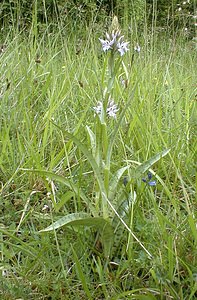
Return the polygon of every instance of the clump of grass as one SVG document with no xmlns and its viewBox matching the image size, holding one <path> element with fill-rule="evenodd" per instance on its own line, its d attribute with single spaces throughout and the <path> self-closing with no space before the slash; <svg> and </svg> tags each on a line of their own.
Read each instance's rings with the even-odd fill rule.
<svg viewBox="0 0 197 300">
<path fill-rule="evenodd" d="M 36 41 L 30 40 L 30 50 L 26 48 L 27 39 L 19 35 L 11 41 L 8 36 L 5 50 L 0 54 L 1 140 L 0 166 L 1 196 L 0 236 L 1 246 L 1 284 L 0 294 L 5 300 L 20 297 L 31 299 L 43 299 L 47 297 L 59 299 L 164 299 L 168 297 L 174 299 L 192 299 L 196 294 L 196 217 L 195 186 L 196 120 L 195 101 L 196 93 L 195 70 L 195 49 L 179 40 L 173 41 L 167 48 L 161 40 L 149 47 L 147 36 L 141 39 L 141 51 L 134 54 L 133 48 L 136 44 L 131 40 L 130 49 L 124 59 L 124 63 L 114 77 L 112 72 L 108 83 L 107 78 L 107 61 L 99 49 L 99 41 L 93 36 L 84 36 L 80 48 L 71 38 L 63 39 L 59 31 L 59 37 L 50 41 L 37 37 Z M 102 98 L 107 104 L 109 99 L 104 97 L 104 86 L 108 87 L 108 96 L 112 94 L 118 106 L 117 120 L 107 123 L 107 132 L 105 136 L 104 124 L 109 121 L 103 112 L 103 121 L 99 116 L 95 119 L 93 109 Z M 103 162 L 106 158 L 106 145 L 114 138 L 109 168 L 103 170 Z M 52 224 L 62 228 L 43 233 L 38 232 Z M 164 159 L 155 155 L 168 148 L 172 149 Z M 141 173 L 147 169 L 152 173 L 150 180 L 156 181 L 156 186 L 150 186 L 147 172 Z M 65 216 L 70 218 L 66 227 L 61 227 L 59 221 Z M 108 188 L 109 178 L 113 178 L 116 193 Z M 101 206 L 110 194 L 113 195 L 111 202 Z M 126 172 L 122 180 L 119 172 L 113 177 L 117 169 Z M 101 131 L 103 135 L 99 143 L 94 144 L 95 138 L 101 137 Z M 78 224 L 88 225 L 88 222 L 97 226 L 73 226 Z M 112 211 L 116 217 L 108 223 Z M 121 127 L 116 125 L 121 114 Z M 152 255 L 151 259 L 144 249 Z M 105 137 L 109 142 L 103 143 Z M 117 128 L 115 136 L 113 128 Z M 133 94 L 137 78 L 137 85 Z M 99 166 L 95 166 L 94 159 Z M 113 235 L 113 244 L 110 240 Z"/>
</svg>

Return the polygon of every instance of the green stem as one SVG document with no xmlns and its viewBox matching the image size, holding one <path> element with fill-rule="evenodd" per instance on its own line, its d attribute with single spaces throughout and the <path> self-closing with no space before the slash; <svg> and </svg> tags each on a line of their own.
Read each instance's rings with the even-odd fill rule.
<svg viewBox="0 0 197 300">
<path fill-rule="evenodd" d="M 108 196 L 109 186 L 109 174 L 110 170 L 109 166 L 106 166 L 106 162 L 108 149 L 108 139 L 107 126 L 105 122 L 103 125 L 102 123 L 102 138 L 101 142 L 102 142 L 103 155 L 104 165 L 105 163 L 104 168 L 104 184 L 106 191 L 106 192 Z"/>
<path fill-rule="evenodd" d="M 108 65 L 109 71 L 109 77 L 107 89 L 107 92 L 109 95 L 113 87 L 115 78 L 115 56 L 113 51 L 110 53 Z"/>
</svg>

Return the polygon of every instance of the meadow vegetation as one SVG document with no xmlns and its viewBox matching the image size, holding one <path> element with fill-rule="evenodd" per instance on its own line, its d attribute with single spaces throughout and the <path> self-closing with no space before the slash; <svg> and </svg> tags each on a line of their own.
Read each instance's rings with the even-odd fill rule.
<svg viewBox="0 0 197 300">
<path fill-rule="evenodd" d="M 191 300 L 197 298 L 197 223 L 196 216 L 197 204 L 195 196 L 196 182 L 196 145 L 197 114 L 196 110 L 197 90 L 196 82 L 197 48 L 195 35 L 188 36 L 181 30 L 159 30 L 153 22 L 149 27 L 145 17 L 143 25 L 123 17 L 118 25 L 117 18 L 107 17 L 97 23 L 93 17 L 88 24 L 78 25 L 72 30 L 72 23 L 58 23 L 53 31 L 48 23 L 39 30 L 35 11 L 30 28 L 21 30 L 16 25 L 1 33 L 0 64 L 0 248 L 1 252 L 0 271 L 0 299 L 8 300 L 17 299 L 110 299 L 114 300 L 127 299 L 153 300 L 158 299 Z M 104 51 L 102 47 L 106 32 L 116 32 L 120 29 L 129 48 L 123 54 L 115 48 Z"/>
</svg>

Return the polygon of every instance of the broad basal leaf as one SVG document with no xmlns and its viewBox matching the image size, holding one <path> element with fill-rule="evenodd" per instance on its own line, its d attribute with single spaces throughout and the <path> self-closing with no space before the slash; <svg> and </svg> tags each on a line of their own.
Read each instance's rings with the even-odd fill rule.
<svg viewBox="0 0 197 300">
<path fill-rule="evenodd" d="M 104 253 L 106 257 L 109 257 L 110 253 L 111 246 L 112 246 L 114 230 L 109 220 L 107 220 L 101 217 L 91 217 L 89 214 L 81 212 L 79 213 L 73 213 L 65 216 L 61 218 L 46 228 L 44 229 L 39 231 L 39 232 L 43 232 L 52 231 L 56 229 L 60 228 L 64 226 L 86 226 L 91 227 L 93 226 L 100 230 L 102 241 L 104 248 Z"/>
</svg>

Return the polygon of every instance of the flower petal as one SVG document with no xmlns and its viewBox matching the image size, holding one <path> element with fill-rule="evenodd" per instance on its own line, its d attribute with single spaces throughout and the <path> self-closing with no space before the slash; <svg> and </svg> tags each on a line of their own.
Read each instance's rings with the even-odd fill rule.
<svg viewBox="0 0 197 300">
<path fill-rule="evenodd" d="M 156 181 L 151 181 L 147 183 L 149 184 L 147 185 L 152 186 L 156 186 Z"/>
</svg>

